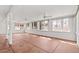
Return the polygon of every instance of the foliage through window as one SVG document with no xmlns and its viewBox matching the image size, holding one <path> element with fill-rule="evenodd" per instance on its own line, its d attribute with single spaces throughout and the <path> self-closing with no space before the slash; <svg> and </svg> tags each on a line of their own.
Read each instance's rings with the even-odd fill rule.
<svg viewBox="0 0 79 59">
<path fill-rule="evenodd" d="M 15 30 L 20 30 L 20 28 L 19 24 L 16 23 L 15 26 Z"/>
<path fill-rule="evenodd" d="M 56 31 L 63 32 L 69 32 L 70 31 L 69 24 L 69 19 L 68 18 L 66 19 L 62 19 L 56 20 L 52 20 L 52 31 Z"/>
<path fill-rule="evenodd" d="M 15 30 L 22 30 L 24 26 L 24 24 L 16 23 L 15 24 Z"/>
<path fill-rule="evenodd" d="M 38 29 L 37 23 L 39 22 L 33 22 L 32 25 L 32 29 Z"/>
<path fill-rule="evenodd" d="M 48 21 L 47 20 L 45 21 L 41 21 L 40 24 L 40 30 L 48 31 Z"/>
<path fill-rule="evenodd" d="M 52 30 L 55 31 L 62 31 L 61 20 L 53 20 L 52 23 Z"/>
<path fill-rule="evenodd" d="M 69 19 L 67 18 L 63 20 L 63 32 L 70 32 L 69 23 Z"/>
<path fill-rule="evenodd" d="M 27 23 L 26 25 L 26 29 L 29 30 L 30 28 L 30 23 Z"/>
</svg>

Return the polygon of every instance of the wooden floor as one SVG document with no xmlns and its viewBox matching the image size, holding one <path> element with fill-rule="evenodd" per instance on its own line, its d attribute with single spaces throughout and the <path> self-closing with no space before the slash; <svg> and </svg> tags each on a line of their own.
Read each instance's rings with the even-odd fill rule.
<svg viewBox="0 0 79 59">
<path fill-rule="evenodd" d="M 79 49 L 76 45 L 75 42 L 72 42 L 60 40 L 53 38 L 49 38 L 41 36 L 34 35 L 32 34 L 25 33 L 23 34 L 14 34 L 13 37 L 13 45 L 11 46 L 8 45 L 6 38 L 4 35 L 0 35 L 0 52 L 3 53 L 79 53 Z"/>
</svg>

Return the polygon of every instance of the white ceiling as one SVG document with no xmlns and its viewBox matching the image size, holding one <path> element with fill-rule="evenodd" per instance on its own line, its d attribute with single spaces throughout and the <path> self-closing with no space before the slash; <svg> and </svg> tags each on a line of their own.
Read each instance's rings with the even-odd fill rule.
<svg viewBox="0 0 79 59">
<path fill-rule="evenodd" d="M 64 16 L 66 16 L 75 14 L 77 9 L 77 6 L 71 5 L 13 5 L 11 11 L 10 10 L 11 14 L 12 12 L 13 20 L 23 20 L 27 19 L 28 20 L 39 19 L 43 18 L 44 14 L 48 16 L 57 17 L 61 16 L 59 17 Z M 8 11 L 10 7 L 9 5 L 5 6 L 7 5 L 1 5 L 0 8 L 0 18 L 5 16 L 5 15 Z"/>
<path fill-rule="evenodd" d="M 8 5 L 0 5 L 0 21 L 4 19 L 8 11 L 10 6 Z"/>
</svg>

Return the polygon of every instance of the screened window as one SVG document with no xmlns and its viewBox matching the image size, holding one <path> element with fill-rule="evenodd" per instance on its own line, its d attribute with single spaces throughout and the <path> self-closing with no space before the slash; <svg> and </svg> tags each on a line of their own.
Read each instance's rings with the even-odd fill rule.
<svg viewBox="0 0 79 59">
<path fill-rule="evenodd" d="M 69 19 L 67 18 L 63 20 L 63 31 L 66 32 L 70 32 L 69 21 Z"/>
<path fill-rule="evenodd" d="M 26 25 L 26 29 L 29 30 L 30 28 L 30 23 L 27 23 Z"/>
<path fill-rule="evenodd" d="M 40 30 L 48 31 L 48 21 L 41 21 L 40 24 Z"/>
<path fill-rule="evenodd" d="M 61 20 L 53 20 L 52 23 L 52 31 L 62 31 Z"/>
<path fill-rule="evenodd" d="M 16 23 L 15 26 L 15 30 L 22 30 L 24 28 L 24 24 Z"/>
<path fill-rule="evenodd" d="M 20 30 L 20 28 L 19 24 L 15 24 L 15 30 Z"/>
<path fill-rule="evenodd" d="M 37 29 L 37 22 L 34 22 L 34 29 Z"/>
<path fill-rule="evenodd" d="M 57 20 L 52 20 L 52 31 L 56 31 L 63 32 L 70 32 L 69 21 L 69 19 L 67 18 L 63 19 Z"/>
<path fill-rule="evenodd" d="M 32 24 L 32 28 L 35 29 L 37 29 L 38 28 L 37 23 L 39 22 L 33 22 Z"/>
<path fill-rule="evenodd" d="M 24 24 L 20 24 L 20 29 L 21 31 L 24 27 Z"/>
</svg>

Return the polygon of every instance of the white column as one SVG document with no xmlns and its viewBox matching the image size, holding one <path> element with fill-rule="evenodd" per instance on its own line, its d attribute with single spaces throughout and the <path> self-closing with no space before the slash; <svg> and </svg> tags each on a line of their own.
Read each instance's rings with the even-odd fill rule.
<svg viewBox="0 0 79 59">
<path fill-rule="evenodd" d="M 37 22 L 37 27 L 39 31 L 40 29 L 40 22 Z"/>
<path fill-rule="evenodd" d="M 23 30 L 25 34 L 26 30 L 26 23 L 24 23 L 24 30 Z"/>
<path fill-rule="evenodd" d="M 12 44 L 12 35 L 13 27 L 13 23 L 11 17 L 13 15 L 8 15 L 7 22 L 7 36 L 8 42 L 11 46 Z"/>
</svg>

